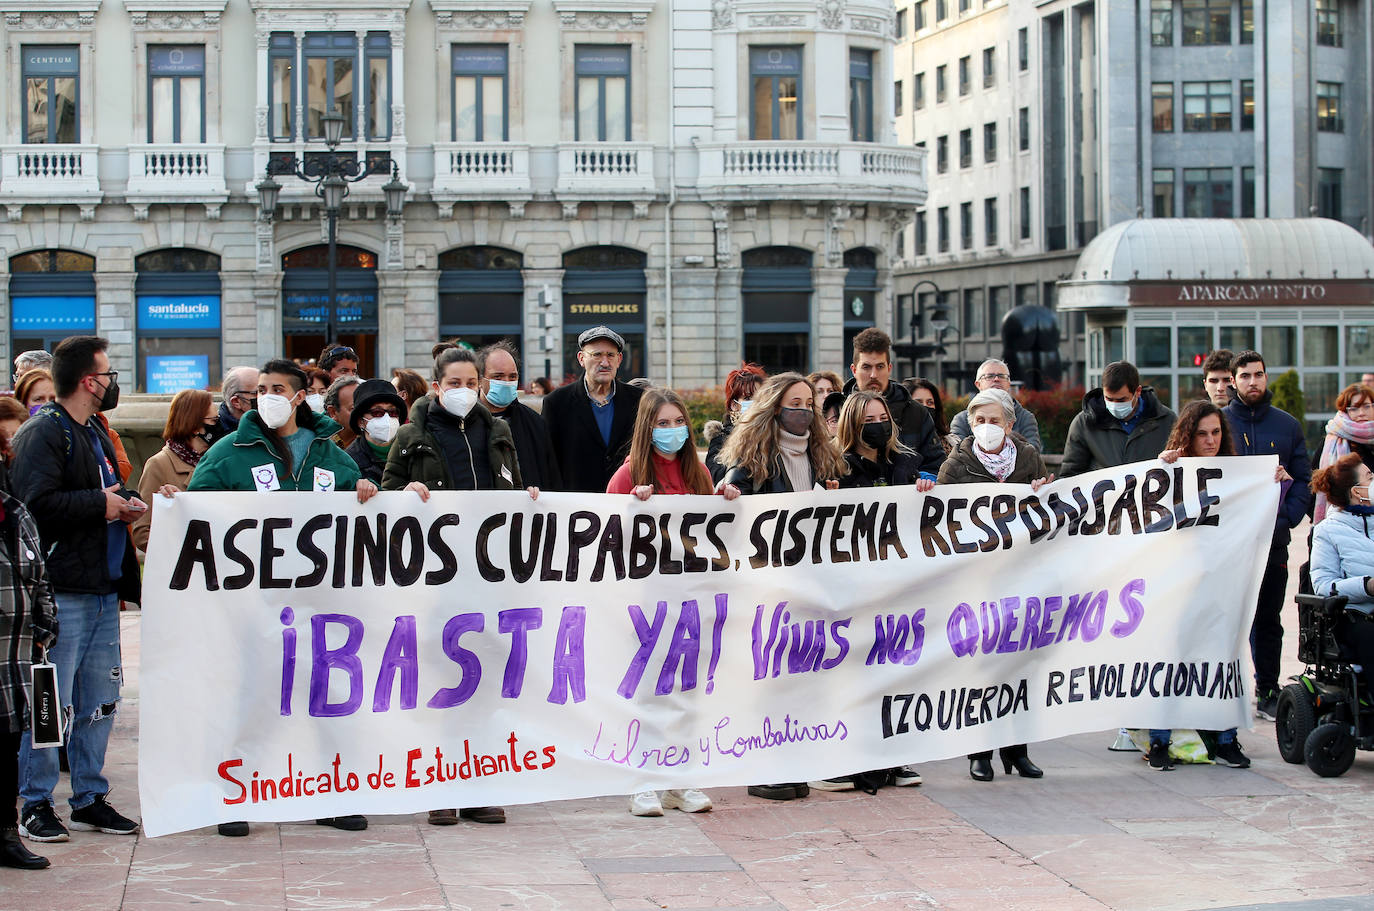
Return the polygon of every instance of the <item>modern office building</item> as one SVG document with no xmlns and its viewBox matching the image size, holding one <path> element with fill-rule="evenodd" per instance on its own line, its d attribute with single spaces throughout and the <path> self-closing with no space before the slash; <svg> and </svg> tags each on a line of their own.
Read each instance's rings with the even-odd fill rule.
<svg viewBox="0 0 1374 911">
<path fill-rule="evenodd" d="M 366 373 L 427 366 L 433 341 L 456 335 L 473 344 L 511 335 L 521 344 L 526 378 L 575 370 L 570 351 L 578 332 L 601 322 L 614 326 L 628 341 L 626 372 L 685 387 L 715 384 L 744 357 L 776 369 L 840 367 L 853 332 L 892 321 L 890 248 L 925 197 L 923 155 L 892 133 L 894 10 L 880 0 L 126 0 L 0 0 L 6 53 L 0 164 L 0 350 L 12 354 L 82 332 L 110 337 L 112 362 L 141 392 L 215 383 L 227 366 L 319 354 L 328 324 L 360 353 Z M 271 160 L 319 160 L 330 112 L 344 116 L 341 152 L 376 167 L 343 201 L 338 225 L 337 296 L 329 299 L 325 211 L 311 184 L 286 175 L 272 216 L 260 212 L 257 187 Z M 408 189 L 401 212 L 389 215 L 382 194 L 393 164 Z"/>
<path fill-rule="evenodd" d="M 1001 351 L 1000 322 L 1010 307 L 1031 302 L 1057 309 L 1059 281 L 1084 281 L 1074 268 L 1085 246 L 1107 228 L 1135 218 L 1331 218 L 1369 235 L 1374 144 L 1371 140 L 1371 28 L 1368 4 L 1342 0 L 1110 0 L 1080 3 L 1069 0 L 897 0 L 898 66 L 894 94 L 898 137 L 930 152 L 929 196 L 897 252 L 897 331 L 908 333 L 913 308 L 925 317 L 917 333 L 928 344 L 936 340 L 927 323 L 939 292 L 954 327 L 942 339 L 951 361 L 943 375 L 952 387 L 965 389 L 978 362 Z M 1091 379 L 1082 310 L 1059 313 L 1069 381 Z M 930 375 L 937 369 L 933 358 L 909 368 Z"/>
</svg>

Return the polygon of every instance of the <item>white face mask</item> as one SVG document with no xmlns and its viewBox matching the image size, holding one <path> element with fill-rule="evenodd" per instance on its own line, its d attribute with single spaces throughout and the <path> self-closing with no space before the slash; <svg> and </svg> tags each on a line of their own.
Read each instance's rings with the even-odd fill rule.
<svg viewBox="0 0 1374 911">
<path fill-rule="evenodd" d="M 1119 420 L 1124 420 L 1129 417 L 1135 408 L 1135 401 L 1133 399 L 1126 402 L 1119 402 L 1105 401 L 1106 408 L 1113 416 Z"/>
<path fill-rule="evenodd" d="M 294 410 L 291 399 L 275 394 L 267 393 L 258 395 L 257 410 L 264 423 L 269 428 L 275 430 L 286 424 Z"/>
<path fill-rule="evenodd" d="M 325 398 L 323 394 L 317 393 L 312 393 L 306 396 L 305 402 L 312 412 L 319 414 L 324 413 L 325 409 Z"/>
<path fill-rule="evenodd" d="M 477 391 L 467 387 L 449 388 L 443 391 L 441 398 L 441 404 L 446 411 L 460 418 L 465 418 L 477 402 Z"/>
<path fill-rule="evenodd" d="M 1000 425 L 984 423 L 976 425 L 972 428 L 972 434 L 977 444 L 986 452 L 997 452 L 1001 450 L 1005 437 L 1005 432 Z"/>
<path fill-rule="evenodd" d="M 393 440 L 400 425 L 398 418 L 390 416 L 370 418 L 365 425 L 367 437 L 378 445 L 387 445 Z"/>
</svg>

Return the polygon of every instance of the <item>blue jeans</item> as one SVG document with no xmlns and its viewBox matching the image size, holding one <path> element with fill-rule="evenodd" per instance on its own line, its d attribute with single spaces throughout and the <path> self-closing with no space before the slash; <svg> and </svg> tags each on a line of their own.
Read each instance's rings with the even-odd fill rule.
<svg viewBox="0 0 1374 911">
<path fill-rule="evenodd" d="M 1149 734 L 1151 745 L 1158 743 L 1168 744 L 1171 738 L 1171 729 L 1150 729 Z M 1218 744 L 1223 745 L 1234 742 L 1237 729 L 1233 728 L 1227 730 L 1215 732 Z"/>
<path fill-rule="evenodd" d="M 103 768 L 122 680 L 118 598 L 115 594 L 102 595 L 56 592 L 55 596 L 60 627 L 57 643 L 47 654 L 55 666 L 60 696 L 68 722 L 66 740 L 73 795 L 70 800 L 71 809 L 82 809 L 109 792 Z M 30 733 L 24 732 L 20 748 L 20 791 L 25 811 L 50 801 L 59 778 L 58 749 L 32 749 Z"/>
</svg>

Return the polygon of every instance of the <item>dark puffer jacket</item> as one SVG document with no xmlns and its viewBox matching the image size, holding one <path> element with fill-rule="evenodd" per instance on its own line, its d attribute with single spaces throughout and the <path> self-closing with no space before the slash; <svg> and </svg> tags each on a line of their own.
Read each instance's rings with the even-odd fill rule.
<svg viewBox="0 0 1374 911">
<path fill-rule="evenodd" d="M 946 457 L 933 417 L 925 406 L 913 400 L 904 384 L 890 381 L 884 395 L 892 422 L 896 428 L 898 437 L 901 443 L 916 453 L 920 460 L 919 470 L 935 474 Z M 847 397 L 857 389 L 857 382 L 852 378 L 844 386 L 844 393 Z"/>
<path fill-rule="evenodd" d="M 400 490 L 413 481 L 421 482 L 433 490 L 474 489 L 469 485 L 456 486 L 446 454 L 430 424 L 435 419 L 430 412 L 443 408 L 432 397 L 426 397 L 413 405 L 410 414 L 410 422 L 402 426 L 392 444 L 383 475 L 382 488 L 386 490 Z M 494 490 L 511 490 L 524 488 L 514 441 L 509 426 L 503 421 L 496 421 L 479 402 L 461 423 L 461 427 L 474 421 L 483 422 L 487 444 L 486 454 Z"/>
<path fill-rule="evenodd" d="M 1067 433 L 1060 477 L 1069 477 L 1095 470 L 1155 459 L 1164 450 L 1176 419 L 1175 413 L 1161 403 L 1151 387 L 1143 386 L 1141 393 L 1141 417 L 1128 434 L 1121 422 L 1107 410 L 1102 388 L 1091 389 L 1084 397 L 1082 411 L 1073 418 Z"/>
<path fill-rule="evenodd" d="M 1291 530 L 1300 523 L 1311 505 L 1312 495 L 1310 490 L 1311 468 L 1302 427 L 1296 419 L 1282 410 L 1272 407 L 1272 391 L 1268 389 L 1255 405 L 1246 405 L 1237 397 L 1223 410 L 1231 426 L 1234 447 L 1239 455 L 1277 455 L 1281 464 L 1293 478 L 1280 504 L 1274 532 L 1274 543 L 1285 544 L 1290 540 Z"/>
<path fill-rule="evenodd" d="M 879 486 L 899 486 L 917 483 L 921 466 L 921 458 L 911 453 L 897 451 L 891 460 L 880 456 L 877 462 L 864 458 L 856 452 L 846 452 L 844 457 L 850 472 L 838 481 L 841 489 L 864 488 Z"/>
</svg>

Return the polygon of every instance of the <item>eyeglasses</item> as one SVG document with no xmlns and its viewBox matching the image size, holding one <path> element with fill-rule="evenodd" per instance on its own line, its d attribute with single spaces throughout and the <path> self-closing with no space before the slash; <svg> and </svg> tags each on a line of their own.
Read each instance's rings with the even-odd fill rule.
<svg viewBox="0 0 1374 911">
<path fill-rule="evenodd" d="M 91 374 L 91 376 L 98 376 L 109 377 L 112 384 L 118 381 L 119 371 L 109 371 Z"/>
<path fill-rule="evenodd" d="M 980 380 L 1010 380 L 1009 374 L 1005 373 L 987 373 L 977 378 Z"/>
</svg>

